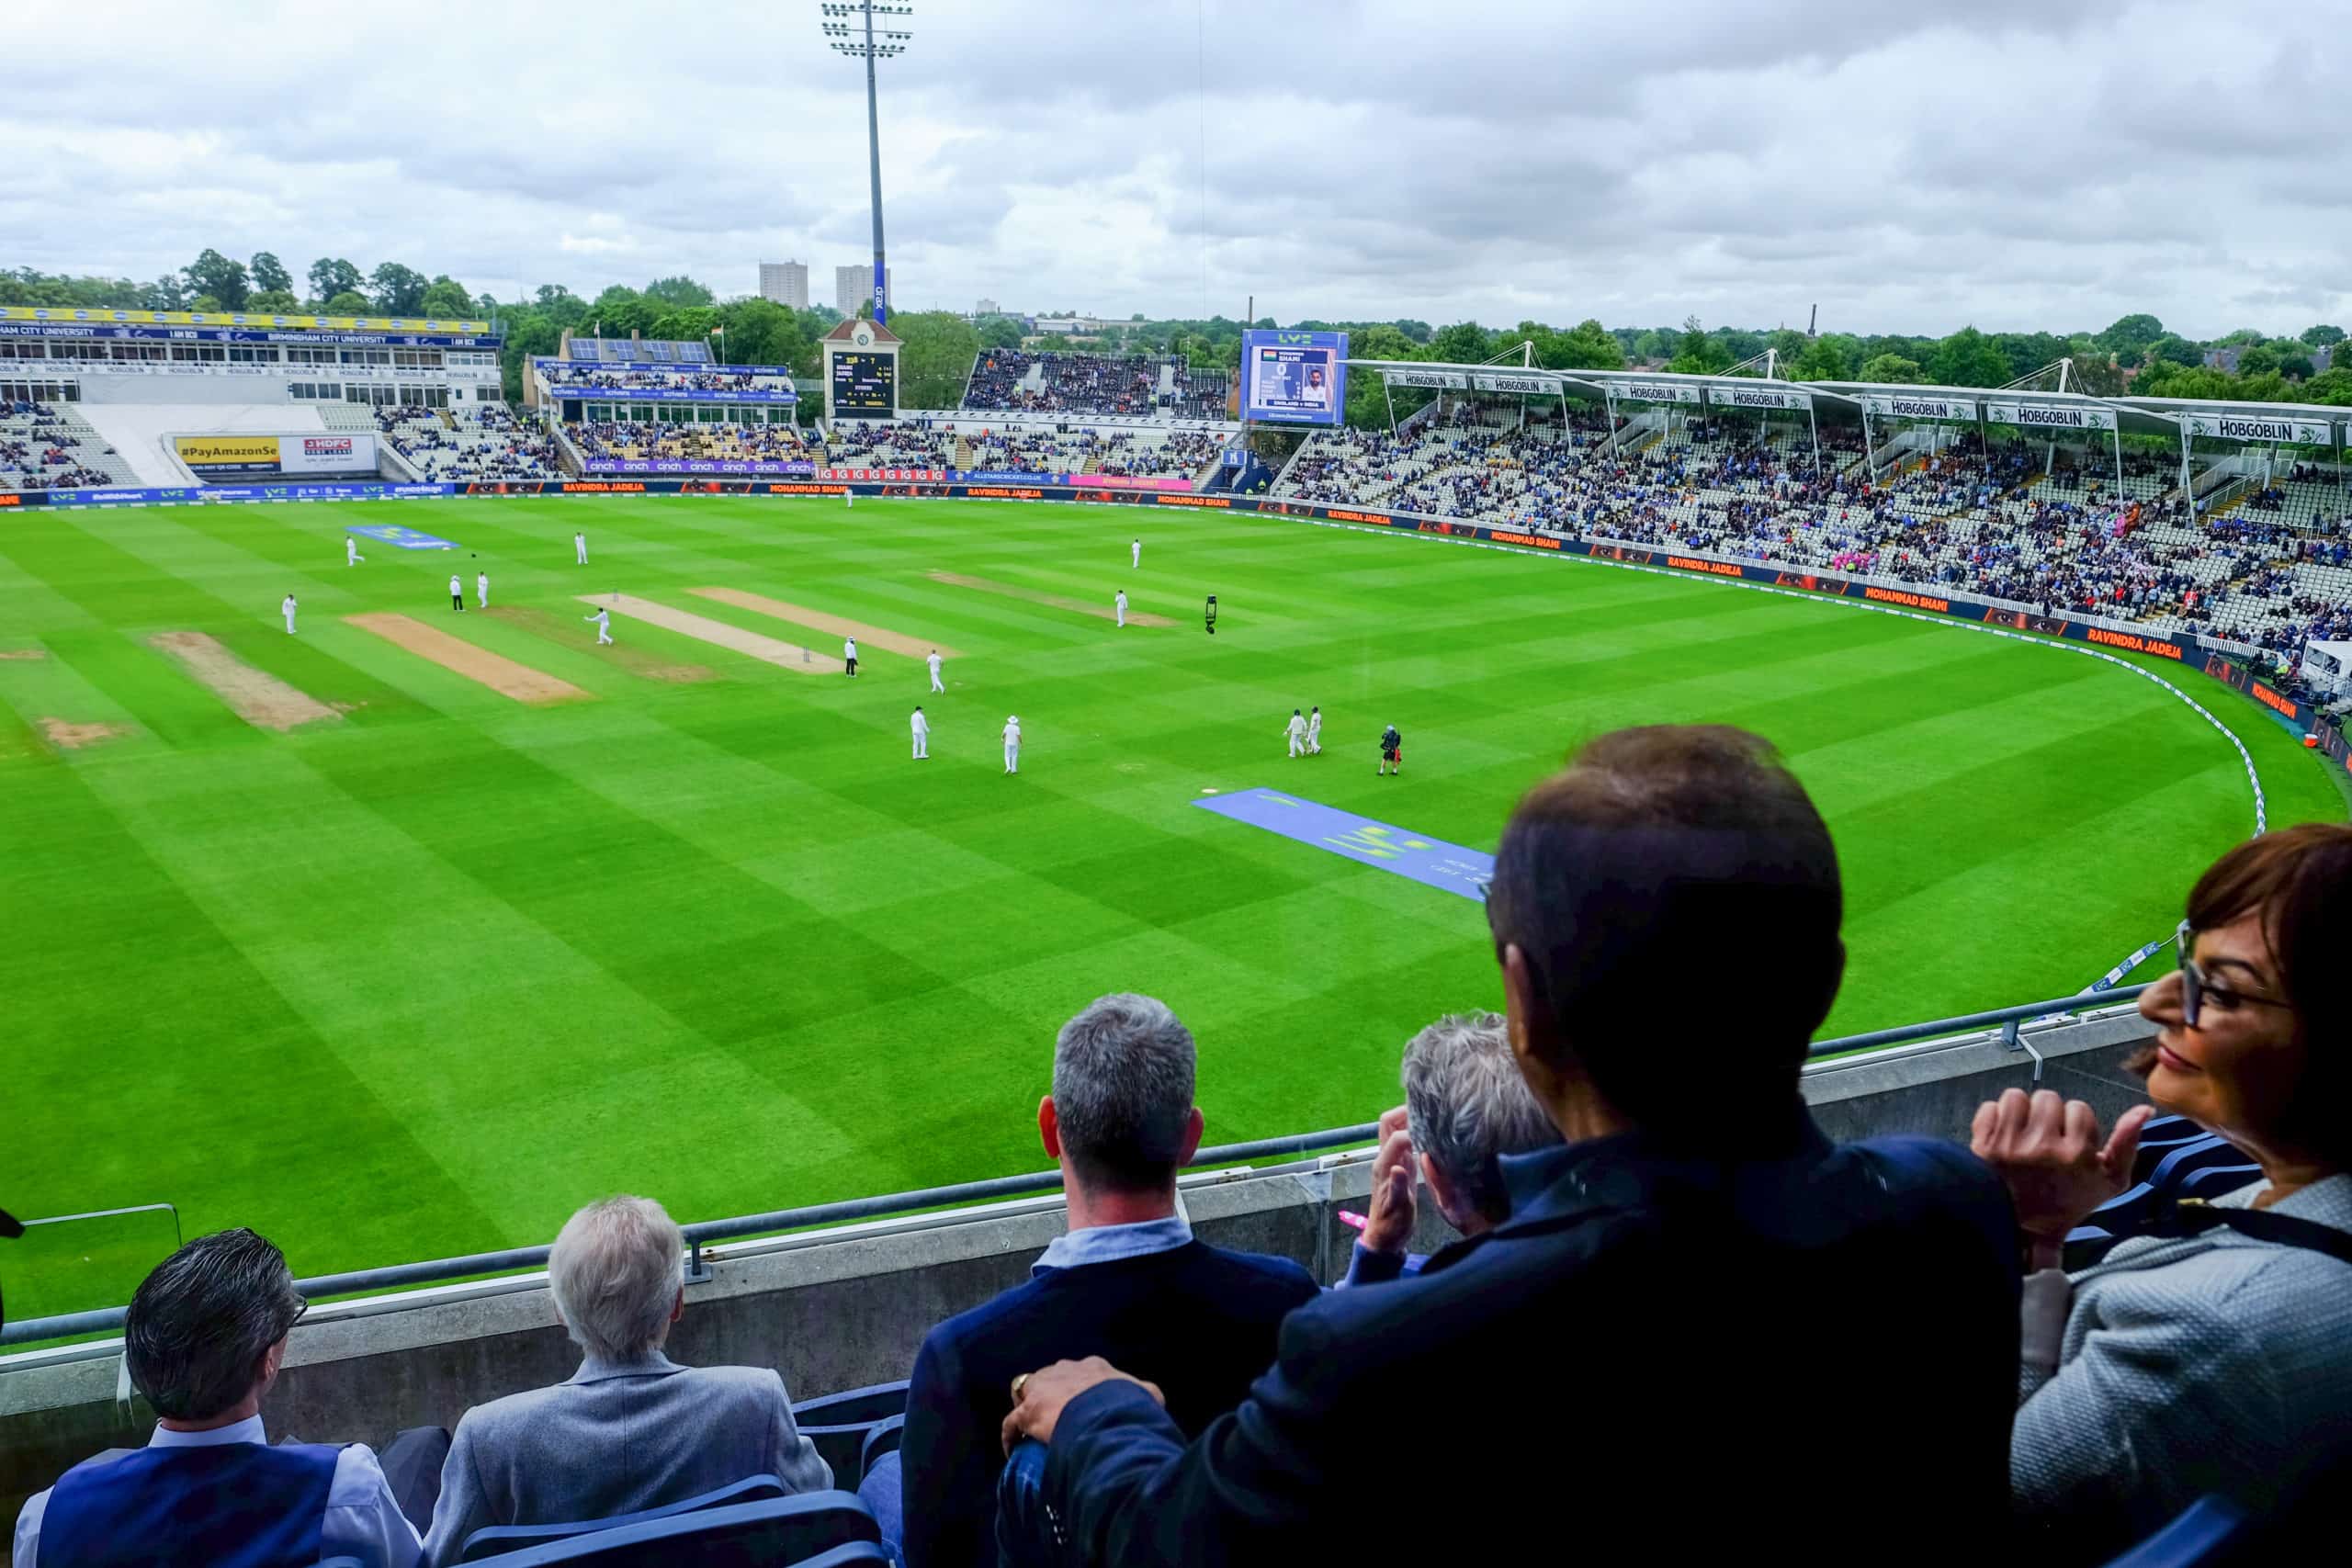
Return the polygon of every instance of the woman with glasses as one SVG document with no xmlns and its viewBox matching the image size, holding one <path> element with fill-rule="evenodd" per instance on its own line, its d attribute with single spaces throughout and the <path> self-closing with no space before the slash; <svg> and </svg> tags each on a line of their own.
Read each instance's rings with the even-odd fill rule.
<svg viewBox="0 0 2352 1568">
<path fill-rule="evenodd" d="M 2168 1205 L 2093 1265 L 2068 1275 L 2057 1267 L 2060 1242 L 2096 1206 L 2125 1190 L 2148 1105 L 2127 1111 L 2105 1137 L 2090 1105 L 2011 1089 L 1976 1112 L 1972 1146 L 2006 1179 L 2016 1205 L 2026 1267 L 2019 1409 L 2012 1430 L 2012 1495 L 2022 1522 L 2048 1545 L 2094 1559 L 2158 1527 L 2201 1495 L 2219 1492 L 2258 1510 L 2352 1445 L 2352 826 L 2311 824 L 2274 832 L 2230 850 L 2195 884 L 2178 935 L 2179 968 L 2141 995 L 2139 1011 L 2158 1028 L 2154 1043 L 2131 1061 L 2155 1104 L 2231 1141 L 2261 1168 L 2259 1181 L 2211 1202 Z"/>
</svg>

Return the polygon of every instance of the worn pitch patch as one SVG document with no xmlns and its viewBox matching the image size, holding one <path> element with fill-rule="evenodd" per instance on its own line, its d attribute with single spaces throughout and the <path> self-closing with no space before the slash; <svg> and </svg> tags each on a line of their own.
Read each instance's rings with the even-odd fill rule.
<svg viewBox="0 0 2352 1568">
<path fill-rule="evenodd" d="M 578 595 L 579 602 L 602 608 L 791 671 L 810 673 L 836 673 L 841 667 L 837 655 L 820 656 L 810 649 L 705 617 L 625 594 Z"/>
<path fill-rule="evenodd" d="M 1482 903 L 1495 864 L 1491 854 L 1428 837 L 1271 789 L 1256 788 L 1191 803 L 1196 807 Z"/>
<path fill-rule="evenodd" d="M 958 649 L 874 626 L 751 592 L 722 587 L 704 587 L 686 590 L 694 594 L 836 636 L 853 637 L 863 644 L 920 660 L 935 649 L 945 660 L 964 657 Z"/>
<path fill-rule="evenodd" d="M 366 613 L 345 617 L 346 622 L 385 638 L 406 650 L 518 702 L 537 705 L 576 700 L 593 700 L 593 694 L 560 679 L 481 648 L 403 615 L 392 613 Z"/>
<path fill-rule="evenodd" d="M 493 605 L 479 613 L 520 627 L 566 646 L 584 649 L 596 644 L 593 626 L 579 619 L 529 605 Z M 596 649 L 596 657 L 636 675 L 669 684 L 697 683 L 718 679 L 714 671 L 701 665 L 674 663 L 640 649 L 617 645 Z"/>
<path fill-rule="evenodd" d="M 1106 600 L 1099 604 L 960 574 L 934 571 L 926 574 L 930 580 L 949 585 L 973 589 L 986 592 L 1112 621 L 1117 618 L 1115 606 Z M 1136 610 L 1130 606 L 1125 618 L 1130 626 L 1168 627 L 1178 624 L 1166 617 Z"/>
<path fill-rule="evenodd" d="M 38 721 L 45 738 L 60 750 L 77 750 L 132 733 L 129 726 L 103 722 L 77 723 L 51 716 L 42 716 Z"/>
<path fill-rule="evenodd" d="M 161 633 L 148 638 L 149 644 L 177 660 L 191 676 L 219 695 L 239 716 L 254 726 L 284 732 L 309 723 L 339 719 L 338 711 L 270 674 L 245 664 L 210 635 L 190 631 Z"/>
</svg>

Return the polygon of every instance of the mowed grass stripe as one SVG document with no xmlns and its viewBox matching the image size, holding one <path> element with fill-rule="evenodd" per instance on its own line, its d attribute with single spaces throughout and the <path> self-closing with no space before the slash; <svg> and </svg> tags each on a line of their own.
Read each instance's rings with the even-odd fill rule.
<svg viewBox="0 0 2352 1568">
<path fill-rule="evenodd" d="M 93 786 L 99 774 L 64 766 L 15 774 L 0 803 L 10 853 L 0 857 L 0 903 L 38 916 L 17 923 L 0 952 L 0 985 L 13 999 L 10 1047 L 11 1136 L 0 1145 L 0 1173 L 16 1213 L 29 1217 L 158 1201 L 175 1202 L 190 1236 L 269 1213 L 277 1236 L 303 1258 L 411 1256 L 423 1215 L 452 1235 L 496 1235 L 492 1222 L 291 1007 Z M 166 784 L 187 795 L 189 775 L 110 768 L 100 781 L 109 792 Z M 11 1314 L 42 1312 L 41 1280 L 10 1278 Z M 170 1137 L 140 1135 L 140 1128 L 165 1124 Z"/>
</svg>

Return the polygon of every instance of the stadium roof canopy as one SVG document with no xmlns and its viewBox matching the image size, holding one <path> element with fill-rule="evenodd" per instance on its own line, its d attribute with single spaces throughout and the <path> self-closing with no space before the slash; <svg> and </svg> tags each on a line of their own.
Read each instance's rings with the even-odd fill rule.
<svg viewBox="0 0 2352 1568">
<path fill-rule="evenodd" d="M 2007 424 L 2042 431 L 2109 432 L 2171 438 L 2199 435 L 2245 442 L 2306 445 L 2352 444 L 2352 407 L 2139 397 L 2103 398 L 2086 393 L 1852 381 L 1800 383 L 1758 376 L 1687 374 L 1659 371 L 1570 369 L 1350 358 L 1350 367 L 1379 374 L 1393 387 L 1558 396 L 1576 388 L 1611 400 L 1749 410 L 1837 411 L 1857 416 Z"/>
</svg>

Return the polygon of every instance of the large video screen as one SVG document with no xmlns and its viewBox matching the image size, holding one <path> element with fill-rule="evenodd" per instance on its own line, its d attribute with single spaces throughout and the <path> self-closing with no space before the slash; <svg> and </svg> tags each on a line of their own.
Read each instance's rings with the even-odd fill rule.
<svg viewBox="0 0 2352 1568">
<path fill-rule="evenodd" d="M 895 356 L 887 354 L 842 350 L 832 356 L 831 407 L 835 413 L 855 415 L 895 414 L 897 404 L 895 389 Z"/>
<path fill-rule="evenodd" d="M 1249 331 L 1243 333 L 1239 415 L 1246 421 L 1304 424 L 1337 425 L 1343 419 L 1348 335 L 1344 333 Z"/>
</svg>

